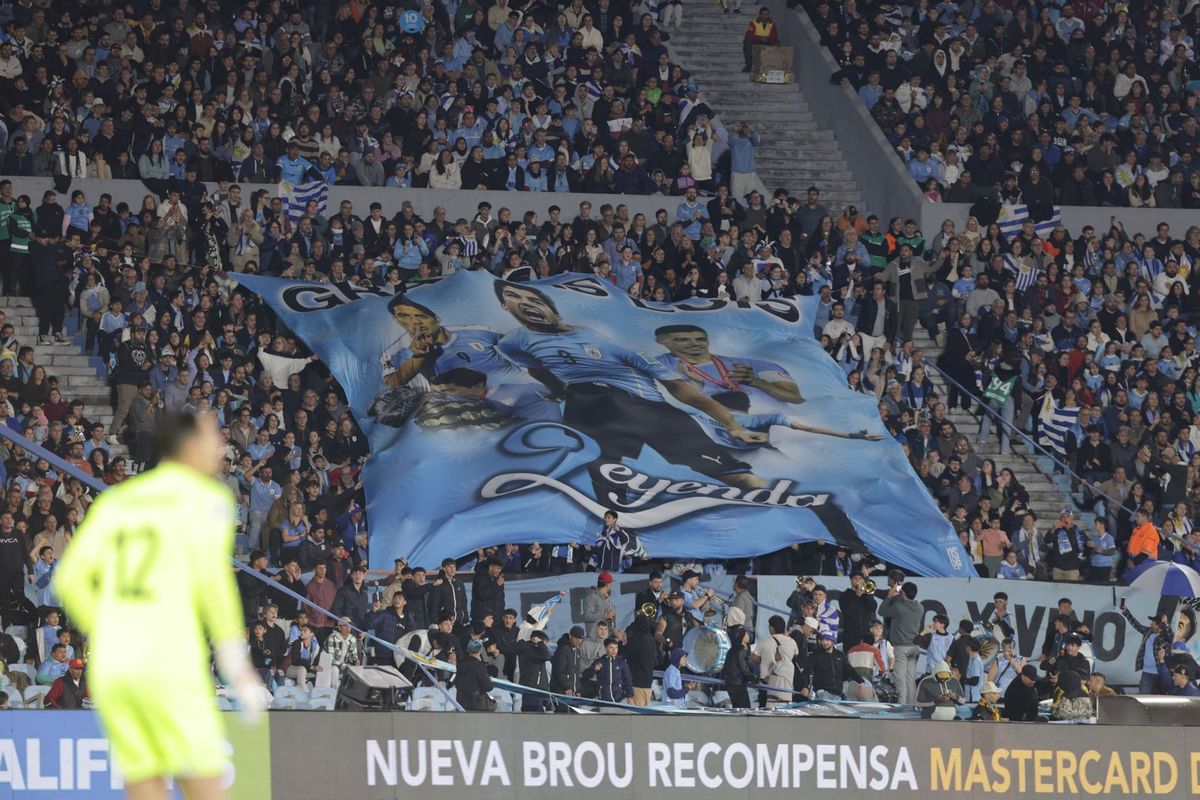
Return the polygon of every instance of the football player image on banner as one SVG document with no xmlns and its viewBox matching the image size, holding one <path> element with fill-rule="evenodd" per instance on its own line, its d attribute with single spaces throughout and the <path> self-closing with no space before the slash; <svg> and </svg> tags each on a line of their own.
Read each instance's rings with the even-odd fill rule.
<svg viewBox="0 0 1200 800">
<path fill-rule="evenodd" d="M 843 373 L 811 336 L 814 299 L 772 300 L 749 307 L 700 298 L 673 305 L 639 301 L 590 276 L 569 274 L 523 284 L 499 280 L 485 272 L 461 272 L 402 294 L 379 288 L 239 275 L 326 364 L 347 394 L 348 405 L 372 447 L 365 471 L 372 568 L 390 567 L 395 556 L 426 564 L 505 542 L 567 543 L 585 540 L 612 508 L 650 556 L 718 558 L 753 556 L 805 541 L 823 540 L 870 552 L 925 576 L 967 576 L 974 573 L 957 537 L 907 463 L 901 447 L 888 437 L 871 398 L 848 389 Z"/>
</svg>

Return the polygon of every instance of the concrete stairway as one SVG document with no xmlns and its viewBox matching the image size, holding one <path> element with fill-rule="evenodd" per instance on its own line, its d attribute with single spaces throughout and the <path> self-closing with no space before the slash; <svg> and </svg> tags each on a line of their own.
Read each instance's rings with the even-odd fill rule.
<svg viewBox="0 0 1200 800">
<path fill-rule="evenodd" d="M 960 434 L 966 436 L 981 459 L 990 457 L 995 463 L 998 471 L 1008 467 L 1028 492 L 1030 507 L 1042 525 L 1055 520 L 1064 507 L 1079 508 L 1078 497 L 1070 492 L 1070 475 L 1054 473 L 1054 463 L 1015 435 L 1011 437 L 1011 452 L 1007 455 L 1000 455 L 999 439 L 994 425 L 987 441 L 981 444 L 977 442 L 980 420 L 979 414 L 975 408 L 970 412 L 964 412 L 960 409 L 948 410 L 948 417 L 956 426 Z M 919 326 L 914 332 L 914 343 L 922 352 L 928 363 L 935 365 L 941 350 Z M 943 401 L 947 395 L 948 384 L 937 370 L 929 370 L 930 377 Z M 1081 524 L 1090 526 L 1093 516 L 1089 513 L 1077 515 Z"/>
<path fill-rule="evenodd" d="M 98 356 L 87 356 L 82 352 L 83 338 L 78 334 L 68 337 L 68 345 L 37 346 L 37 318 L 30 298 L 0 298 L 0 309 L 6 313 L 6 321 L 14 325 L 16 337 L 22 346 L 33 346 L 35 350 L 35 362 L 45 367 L 49 377 L 58 378 L 61 394 L 67 402 L 79 399 L 85 403 L 84 412 L 89 421 L 102 423 L 110 429 L 113 415 L 105 371 Z M 128 449 L 122 444 L 109 446 L 111 456 L 128 456 Z M 74 327 L 68 314 L 68 333 Z"/>
<path fill-rule="evenodd" d="M 685 5 L 683 28 L 670 31 L 669 47 L 674 60 L 689 71 L 700 88 L 700 99 L 710 105 L 727 130 L 739 121 L 748 123 L 762 136 L 763 142 L 756 152 L 757 173 L 768 192 L 784 187 L 794 196 L 802 196 L 809 185 L 819 186 L 823 204 L 838 214 L 847 205 L 863 206 L 852 174 L 831 131 L 820 129 L 796 84 L 772 85 L 753 83 L 743 71 L 742 37 L 756 6 L 746 3 L 742 14 L 726 14 L 711 0 Z"/>
</svg>

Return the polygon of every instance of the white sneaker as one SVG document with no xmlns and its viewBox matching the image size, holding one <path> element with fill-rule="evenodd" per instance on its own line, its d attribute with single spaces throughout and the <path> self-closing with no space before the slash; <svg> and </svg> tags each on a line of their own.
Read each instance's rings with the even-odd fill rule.
<svg viewBox="0 0 1200 800">
<path fill-rule="evenodd" d="M 115 434 L 111 434 L 106 437 L 106 442 L 111 445 L 116 445 L 120 443 L 118 436 Z"/>
<path fill-rule="evenodd" d="M 37 346 L 48 346 L 50 343 L 50 337 L 43 335 L 39 335 L 37 338 Z"/>
<path fill-rule="evenodd" d="M 65 345 L 69 343 L 65 336 L 61 331 L 55 335 L 54 345 Z"/>
</svg>

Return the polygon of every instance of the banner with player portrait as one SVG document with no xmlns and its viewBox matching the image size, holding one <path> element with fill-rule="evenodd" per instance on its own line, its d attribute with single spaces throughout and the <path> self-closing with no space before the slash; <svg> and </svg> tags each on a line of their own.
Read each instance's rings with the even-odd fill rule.
<svg viewBox="0 0 1200 800">
<path fill-rule="evenodd" d="M 365 471 L 372 568 L 389 568 L 397 555 L 426 566 L 504 541 L 595 544 L 607 509 L 617 510 L 624 534 L 613 540 L 630 552 L 701 559 L 758 555 L 804 541 L 823 540 L 869 551 L 925 576 L 968 576 L 974 572 L 952 529 L 882 426 L 872 397 L 848 390 L 844 374 L 812 337 L 812 301 L 771 300 L 746 308 L 720 300 L 698 299 L 674 305 L 641 302 L 592 276 L 570 274 L 528 283 L 507 283 L 485 272 L 462 272 L 397 296 L 389 289 L 239 275 L 327 365 L 348 394 L 349 406 L 367 436 L 372 454 Z"/>
</svg>

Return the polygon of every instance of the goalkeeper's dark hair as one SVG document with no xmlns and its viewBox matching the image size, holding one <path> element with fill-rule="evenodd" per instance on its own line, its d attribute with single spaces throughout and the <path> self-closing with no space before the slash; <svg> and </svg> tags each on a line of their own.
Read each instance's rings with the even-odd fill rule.
<svg viewBox="0 0 1200 800">
<path fill-rule="evenodd" d="M 187 441 L 198 433 L 200 429 L 200 419 L 197 415 L 180 413 L 168 413 L 162 417 L 156 429 L 153 450 L 155 462 L 175 457 L 179 454 Z"/>
</svg>

